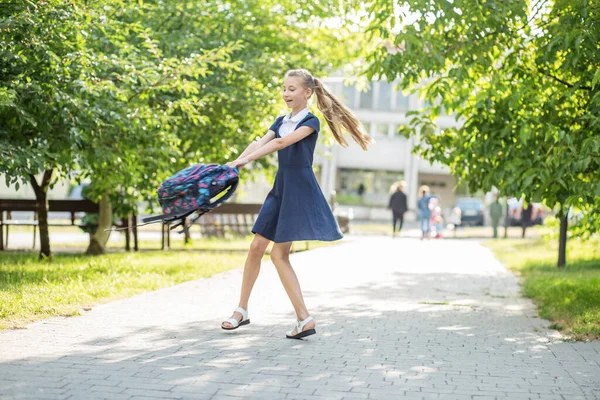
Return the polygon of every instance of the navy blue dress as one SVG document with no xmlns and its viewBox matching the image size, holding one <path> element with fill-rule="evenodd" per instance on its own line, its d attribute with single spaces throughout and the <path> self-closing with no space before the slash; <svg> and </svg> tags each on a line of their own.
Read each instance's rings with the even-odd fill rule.
<svg viewBox="0 0 600 400">
<path fill-rule="evenodd" d="M 313 157 L 320 128 L 319 119 L 311 112 L 306 117 L 298 123 L 296 129 L 302 126 L 312 127 L 316 131 L 301 140 L 283 149 L 278 152 L 278 168 L 273 187 L 267 196 L 252 230 L 253 233 L 257 233 L 274 242 L 278 243 L 303 240 L 333 241 L 341 239 L 343 235 L 319 186 L 312 169 Z M 276 134 L 276 138 L 280 138 L 279 129 L 283 121 L 283 117 L 279 117 L 271 127 Z"/>
</svg>

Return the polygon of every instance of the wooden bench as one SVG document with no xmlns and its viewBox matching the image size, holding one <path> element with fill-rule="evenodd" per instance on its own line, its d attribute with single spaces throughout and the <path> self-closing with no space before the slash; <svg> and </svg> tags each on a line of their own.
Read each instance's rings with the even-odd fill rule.
<svg viewBox="0 0 600 400">
<path fill-rule="evenodd" d="M 251 229 L 262 206 L 262 204 L 225 203 L 212 211 L 200 217 L 193 225 L 200 225 L 200 231 L 203 236 L 214 237 L 224 237 L 226 233 L 230 233 L 234 235 L 243 237 L 251 234 Z M 162 244 L 161 249 L 170 248 L 170 233 L 169 224 L 163 226 L 162 235 Z"/>
<path fill-rule="evenodd" d="M 36 232 L 39 224 L 38 217 L 38 208 L 36 200 L 26 199 L 0 199 L 0 251 L 4 250 L 8 245 L 9 226 L 33 226 L 33 246 L 35 249 L 36 241 Z M 70 213 L 70 221 L 66 223 L 64 222 L 58 222 L 48 221 L 48 226 L 84 226 L 80 224 L 76 224 L 76 213 L 84 212 L 91 213 L 95 213 L 99 212 L 99 205 L 89 200 L 48 200 L 49 212 L 66 212 Z M 126 250 L 130 251 L 130 235 L 133 234 L 134 244 L 134 251 L 138 250 L 137 230 L 135 226 L 137 223 L 137 217 L 134 215 L 122 219 L 122 224 L 117 226 L 123 228 L 129 228 L 125 231 L 126 237 Z M 33 219 L 19 220 L 12 218 L 12 212 L 19 212 L 33 212 Z"/>
</svg>

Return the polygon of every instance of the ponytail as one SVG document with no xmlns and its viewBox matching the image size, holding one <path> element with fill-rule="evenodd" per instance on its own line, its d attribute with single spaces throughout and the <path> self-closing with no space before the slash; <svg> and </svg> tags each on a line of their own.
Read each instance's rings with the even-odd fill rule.
<svg viewBox="0 0 600 400">
<path fill-rule="evenodd" d="M 342 128 L 349 132 L 356 143 L 360 145 L 362 149 L 366 151 L 369 144 L 374 143 L 374 140 L 369 136 L 356 116 L 335 96 L 326 89 L 321 80 L 312 76 L 307 70 L 300 69 L 298 70 L 291 70 L 286 73 L 286 76 L 296 76 L 302 78 L 306 87 L 311 89 L 315 93 L 317 100 L 317 106 L 323 115 L 337 142 L 344 147 L 348 147 L 348 144 L 342 133 Z"/>
</svg>

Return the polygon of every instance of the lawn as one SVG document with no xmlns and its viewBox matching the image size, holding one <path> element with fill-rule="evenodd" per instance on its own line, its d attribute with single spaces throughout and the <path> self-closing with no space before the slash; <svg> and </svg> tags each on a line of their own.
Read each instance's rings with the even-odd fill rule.
<svg viewBox="0 0 600 400">
<path fill-rule="evenodd" d="M 588 242 L 581 242 L 577 240 L 569 240 L 567 248 L 567 267 L 560 269 L 556 267 L 558 241 L 548 242 L 541 239 L 528 240 L 502 240 L 488 241 L 484 244 L 493 250 L 498 258 L 509 268 L 523 278 L 523 294 L 536 302 L 541 317 L 552 321 L 551 327 L 577 340 L 600 340 L 600 240 L 596 239 Z"/>
</svg>

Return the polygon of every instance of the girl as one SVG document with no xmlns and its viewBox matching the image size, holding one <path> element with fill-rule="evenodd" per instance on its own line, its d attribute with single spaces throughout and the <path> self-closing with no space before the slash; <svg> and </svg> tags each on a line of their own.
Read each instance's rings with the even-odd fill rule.
<svg viewBox="0 0 600 400">
<path fill-rule="evenodd" d="M 364 130 L 355 116 L 334 96 L 325 89 L 321 81 L 310 74 L 306 69 L 289 70 L 285 76 L 283 88 L 283 99 L 291 110 L 288 115 L 277 118 L 264 137 L 248 146 L 236 160 L 226 164 L 230 167 L 240 168 L 252 161 L 278 150 L 278 169 L 274 184 L 261 209 L 252 230 L 255 236 L 250 246 L 244 270 L 239 305 L 230 318 L 222 323 L 222 329 L 231 330 L 250 323 L 247 307 L 251 291 L 260 271 L 261 260 L 270 242 L 274 242 L 271 259 L 296 312 L 297 320 L 295 328 L 286 334 L 287 338 L 296 339 L 315 334 L 315 323 L 306 308 L 298 280 L 290 263 L 289 254 L 293 241 L 304 240 L 336 241 L 342 238 L 342 234 L 312 171 L 313 155 L 320 127 L 319 119 L 307 109 L 309 97 L 316 93 L 318 107 L 324 116 L 337 142 L 347 148 L 347 143 L 341 132 L 342 128 L 350 132 L 354 140 L 365 150 L 372 140 Z"/>
</svg>

